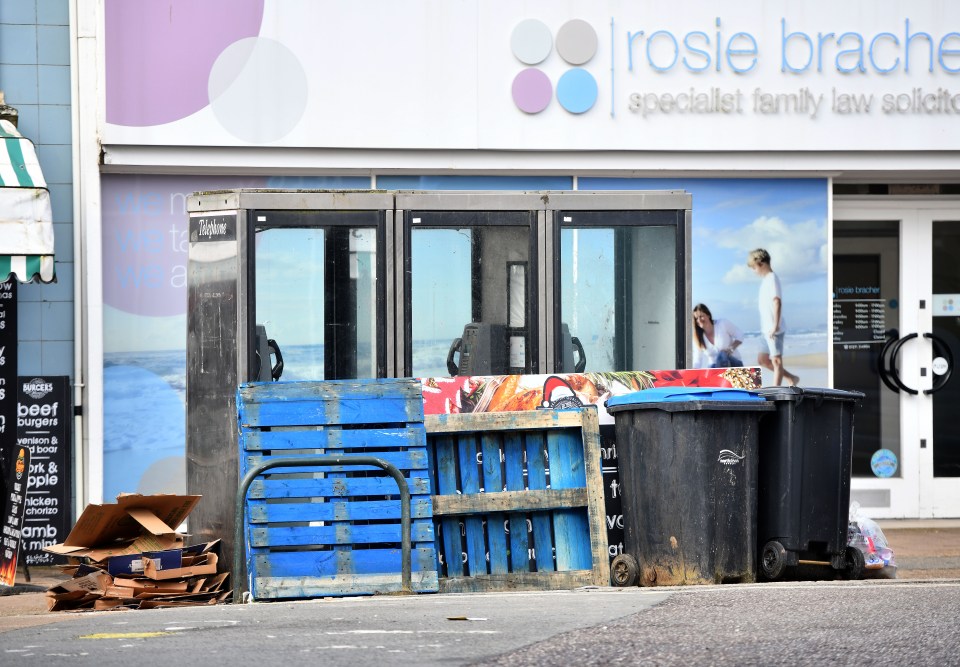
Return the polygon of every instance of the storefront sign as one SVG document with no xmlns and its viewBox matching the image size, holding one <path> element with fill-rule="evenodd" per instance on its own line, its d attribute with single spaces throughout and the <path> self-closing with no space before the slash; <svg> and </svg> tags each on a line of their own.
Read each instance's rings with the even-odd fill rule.
<svg viewBox="0 0 960 667">
<path fill-rule="evenodd" d="M 17 447 L 30 451 L 31 458 L 29 483 L 26 488 L 24 521 L 22 533 L 22 556 L 26 565 L 47 565 L 57 562 L 54 556 L 43 551 L 44 547 L 64 541 L 71 526 L 71 436 L 72 408 L 70 400 L 70 378 L 66 376 L 46 377 L 18 377 L 19 401 L 17 408 Z"/>
<path fill-rule="evenodd" d="M 236 232 L 237 218 L 236 214 L 224 214 L 222 215 L 213 215 L 191 216 L 189 220 L 189 239 L 191 243 L 203 242 L 236 241 Z"/>
<path fill-rule="evenodd" d="M 284 0 L 284 22 L 274 20 L 270 1 L 238 0 L 222 5 L 230 21 L 212 13 L 217 3 L 174 2 L 182 19 L 161 40 L 144 38 L 170 2 L 148 11 L 121 0 L 106 0 L 106 145 L 168 145 L 173 131 L 179 146 L 258 146 L 303 148 L 676 151 L 679 140 L 684 151 L 940 151 L 960 148 L 954 125 L 960 112 L 960 4 L 891 2 L 876 7 L 866 2 L 748 0 L 735 4 L 688 0 L 680 13 L 673 4 L 643 0 L 562 3 L 493 1 L 378 3 L 375 13 L 365 4 Z M 257 114 L 249 113 L 249 99 L 257 99 Z M 189 68 L 191 76 L 171 75 Z"/>
</svg>

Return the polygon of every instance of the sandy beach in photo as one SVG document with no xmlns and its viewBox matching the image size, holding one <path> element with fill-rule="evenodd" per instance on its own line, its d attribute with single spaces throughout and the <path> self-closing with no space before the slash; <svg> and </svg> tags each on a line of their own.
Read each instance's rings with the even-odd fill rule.
<svg viewBox="0 0 960 667">
<path fill-rule="evenodd" d="M 796 355 L 788 355 L 784 357 L 784 366 L 792 373 L 799 377 L 799 387 L 817 387 L 821 388 L 828 387 L 828 379 L 827 358 L 825 353 L 811 353 Z M 773 371 L 761 367 L 761 375 L 763 386 L 773 386 Z M 750 366 L 758 365 L 756 359 L 750 360 L 744 359 L 745 365 Z"/>
</svg>

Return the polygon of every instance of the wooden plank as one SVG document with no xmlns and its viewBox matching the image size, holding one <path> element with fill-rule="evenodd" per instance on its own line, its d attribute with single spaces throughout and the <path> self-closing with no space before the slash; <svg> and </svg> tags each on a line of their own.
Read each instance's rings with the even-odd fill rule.
<svg viewBox="0 0 960 667">
<path fill-rule="evenodd" d="M 398 547 L 394 549 L 321 550 L 287 551 L 253 555 L 256 576 L 279 577 L 322 576 L 334 576 L 340 574 L 364 575 L 373 574 L 400 573 L 401 551 Z M 421 547 L 412 549 L 412 572 L 435 572 L 435 554 L 433 548 Z"/>
<path fill-rule="evenodd" d="M 400 496 L 397 482 L 391 477 L 386 476 L 336 479 L 329 478 L 317 479 L 294 479 L 274 476 L 268 479 L 258 479 L 251 483 L 248 498 L 254 499 L 273 498 L 346 497 L 361 496 Z M 426 478 L 407 478 L 408 488 L 413 495 L 425 495 L 430 493 L 430 484 Z"/>
<path fill-rule="evenodd" d="M 349 530 L 351 523 L 342 519 L 340 520 L 335 520 L 332 524 L 335 530 Z M 328 477 L 341 480 L 349 478 L 355 478 L 358 476 L 353 474 L 349 475 L 343 472 L 331 472 Z M 340 543 L 333 546 L 334 550 L 343 552 L 347 552 L 351 551 L 353 545 Z M 334 454 L 342 454 L 344 450 L 329 449 L 327 453 Z M 335 432 L 344 430 L 339 424 L 329 429 Z M 363 478 L 367 475 L 361 475 Z"/>
<path fill-rule="evenodd" d="M 263 500 L 248 501 L 247 521 L 252 524 L 299 522 L 375 520 L 400 520 L 401 512 L 399 500 L 353 501 L 332 498 L 323 502 L 267 503 Z M 412 496 L 411 501 L 411 519 L 429 518 L 433 515 L 430 496 Z"/>
<path fill-rule="evenodd" d="M 337 522 L 333 525 L 318 526 L 276 527 L 272 526 L 254 527 L 250 532 L 250 546 L 256 548 L 271 548 L 291 546 L 377 544 L 395 543 L 399 549 L 401 541 L 401 527 L 399 523 L 387 524 L 359 525 L 347 522 Z M 412 521 L 412 541 L 416 543 L 427 543 L 426 546 L 432 546 L 434 539 L 433 521 Z"/>
<path fill-rule="evenodd" d="M 590 549 L 588 519 L 585 509 L 558 509 L 553 512 L 554 543 L 558 571 L 590 569 L 592 565 L 592 555 Z M 566 429 L 550 431 L 546 434 L 549 460 L 551 488 L 562 489 L 574 487 L 583 488 L 586 482 L 584 470 L 582 445 L 579 430 Z"/>
<path fill-rule="evenodd" d="M 512 572 L 528 572 L 530 568 L 529 549 L 529 537 L 526 517 L 518 499 L 513 505 L 514 512 L 508 515 L 510 538 L 510 564 Z M 524 451 L 522 439 L 517 431 L 504 434 L 504 464 L 507 492 L 517 492 L 526 498 L 533 492 L 524 490 Z"/>
<path fill-rule="evenodd" d="M 462 520 L 465 527 L 465 542 L 467 557 L 467 565 L 469 574 L 474 575 L 487 572 L 487 553 L 483 519 L 478 516 L 467 516 Z M 463 494 L 478 494 L 480 490 L 480 475 L 478 469 L 476 439 L 472 433 L 461 434 L 457 440 L 458 459 L 461 484 L 461 490 Z"/>
<path fill-rule="evenodd" d="M 405 472 L 415 469 L 427 469 L 427 455 L 425 449 L 420 449 L 400 452 L 394 451 L 370 451 L 363 454 L 380 458 Z M 322 466 L 311 466 L 274 469 L 266 473 L 271 475 L 280 474 L 324 473 L 341 472 L 374 471 L 383 471 L 381 467 L 369 465 L 326 465 Z M 310 455 L 301 453 L 284 454 L 264 456 L 259 454 L 246 455 L 246 469 L 248 470 L 266 461 L 271 461 Z M 340 451 L 335 452 L 328 451 L 319 455 L 342 456 L 347 461 L 352 454 Z"/>
<path fill-rule="evenodd" d="M 557 428 L 577 428 L 581 426 L 580 410 L 536 410 L 536 411 L 426 415 L 424 421 L 428 435 L 436 433 L 460 433 L 484 431 L 519 430 L 537 430 Z"/>
<path fill-rule="evenodd" d="M 332 400 L 327 402 L 290 400 L 281 402 L 246 405 L 241 413 L 241 427 L 314 426 L 339 425 L 387 424 L 413 422 L 418 420 L 417 408 L 411 405 L 407 399 L 400 397 L 385 397 L 359 400 Z M 422 403 L 418 409 L 422 412 Z"/>
<path fill-rule="evenodd" d="M 496 433 L 492 432 L 482 433 L 480 438 L 482 458 L 483 485 L 484 491 L 483 495 L 501 495 L 504 487 L 501 466 L 500 439 Z M 503 514 L 495 512 L 487 515 L 486 520 L 487 537 L 489 553 L 489 570 L 491 574 L 506 574 L 509 570 L 505 521 L 507 517 Z"/>
<path fill-rule="evenodd" d="M 238 405 L 246 406 L 267 403 L 298 402 L 322 402 L 378 400 L 385 398 L 401 398 L 422 407 L 422 386 L 419 380 L 407 378 L 382 378 L 378 379 L 365 379 L 281 382 L 253 382 L 241 384 L 238 391 Z"/>
<path fill-rule="evenodd" d="M 436 458 L 436 485 L 437 493 L 443 495 L 456 495 L 459 490 L 457 486 L 457 448 L 454 438 L 449 435 L 438 437 L 434 441 L 434 454 Z M 442 558 L 449 576 L 460 576 L 464 575 L 463 550 L 459 520 L 451 518 L 442 518 L 441 522 L 442 542 Z"/>
<path fill-rule="evenodd" d="M 581 435 L 584 458 L 584 468 L 586 475 L 586 489 L 588 496 L 588 508 L 590 537 L 595 585 L 606 586 L 611 582 L 609 565 L 608 542 L 606 527 L 606 513 L 603 484 L 598 412 L 595 406 L 581 410 L 582 425 Z"/>
<path fill-rule="evenodd" d="M 340 575 L 325 577 L 255 577 L 253 581 L 254 599 L 263 600 L 271 599 L 332 597 L 379 594 L 393 594 L 402 592 L 401 579 L 400 574 L 370 574 L 366 575 Z M 412 589 L 416 592 L 435 592 L 439 589 L 437 573 L 425 571 L 412 575 Z"/>
<path fill-rule="evenodd" d="M 244 430 L 241 434 L 241 448 L 248 451 L 302 449 L 342 449 L 346 451 L 357 449 L 377 448 L 383 450 L 425 446 L 425 428 L 420 424 L 410 424 L 405 427 L 352 429 L 343 430 L 320 427 L 313 429 L 278 427 L 272 431 Z"/>
<path fill-rule="evenodd" d="M 568 590 L 586 586 L 594 585 L 594 576 L 592 570 L 576 570 L 561 572 L 516 572 L 503 575 L 481 575 L 473 577 L 440 578 L 439 589 L 441 593 L 465 593 L 499 591 L 552 590 Z"/>
<path fill-rule="evenodd" d="M 444 495 L 431 496 L 434 516 L 462 515 L 471 513 L 482 514 L 512 510 L 516 512 L 546 511 L 556 509 L 564 509 L 574 507 L 586 507 L 588 503 L 588 495 L 585 488 L 574 488 L 570 489 L 553 489 L 472 494 Z"/>
<path fill-rule="evenodd" d="M 532 431 L 525 433 L 525 446 L 527 457 L 527 481 L 528 487 L 531 491 L 546 490 L 546 462 L 544 452 L 545 440 L 543 431 Z M 535 561 L 537 572 L 544 572 L 555 571 L 550 515 L 545 512 L 534 512 L 531 517 L 533 529 Z"/>
</svg>

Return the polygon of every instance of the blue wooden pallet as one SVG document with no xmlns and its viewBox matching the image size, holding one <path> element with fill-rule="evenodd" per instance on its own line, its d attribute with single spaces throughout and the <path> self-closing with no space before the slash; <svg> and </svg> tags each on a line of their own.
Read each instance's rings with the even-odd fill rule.
<svg viewBox="0 0 960 667">
<path fill-rule="evenodd" d="M 397 482 L 374 466 L 345 465 L 322 468 L 284 468 L 282 472 L 269 472 L 252 483 L 247 497 L 245 535 L 248 588 L 255 599 L 301 598 L 401 592 L 401 557 L 400 500 Z M 412 591 L 433 592 L 439 590 L 421 390 L 417 380 L 384 379 L 316 382 L 247 383 L 237 391 L 241 476 L 264 461 L 314 455 L 363 455 L 379 457 L 399 468 L 408 482 L 411 498 L 412 538 Z"/>
<path fill-rule="evenodd" d="M 573 588 L 585 585 L 609 585 L 609 558 L 607 553 L 597 411 L 593 405 L 583 409 L 430 416 L 426 417 L 432 481 L 437 491 L 433 497 L 441 592 Z"/>
</svg>

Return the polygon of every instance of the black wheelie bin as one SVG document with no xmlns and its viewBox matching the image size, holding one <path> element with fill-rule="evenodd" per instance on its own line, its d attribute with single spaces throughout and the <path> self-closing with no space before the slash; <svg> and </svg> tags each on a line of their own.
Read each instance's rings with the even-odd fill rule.
<svg viewBox="0 0 960 667">
<path fill-rule="evenodd" d="M 759 418 L 776 410 L 774 405 L 753 392 L 735 389 L 668 387 L 638 391 L 609 399 L 606 404 L 615 421 L 624 528 L 624 551 L 611 563 L 612 581 L 617 586 L 703 584 L 755 581 L 756 575 L 756 525 Z"/>
<path fill-rule="evenodd" d="M 764 419 L 760 426 L 761 447 L 759 453 L 758 528 L 759 573 L 762 579 L 777 580 L 790 567 L 801 565 L 828 564 L 849 578 L 862 578 L 865 558 L 859 548 L 847 546 L 854 413 L 856 406 L 864 397 L 864 393 L 822 388 L 771 387 L 758 390 L 759 394 L 776 406 L 776 413 Z"/>
</svg>

